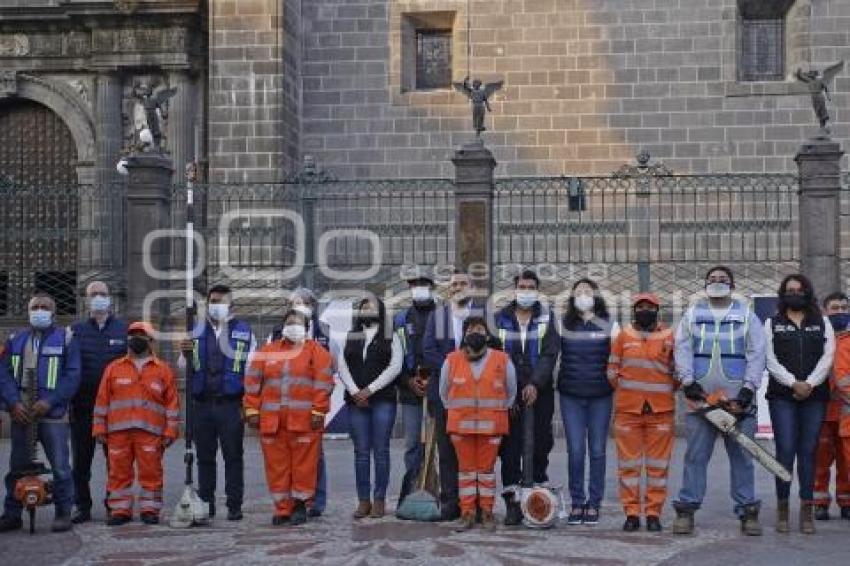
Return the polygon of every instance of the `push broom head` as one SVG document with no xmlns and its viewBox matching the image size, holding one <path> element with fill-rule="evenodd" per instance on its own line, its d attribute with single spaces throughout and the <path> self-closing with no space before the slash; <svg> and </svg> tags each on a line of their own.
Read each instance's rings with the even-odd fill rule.
<svg viewBox="0 0 850 566">
<path fill-rule="evenodd" d="M 202 501 L 191 485 L 186 485 L 182 495 L 175 508 L 170 519 L 170 526 L 174 528 L 189 528 L 193 526 L 205 526 L 210 524 L 209 509 L 209 503 Z"/>
</svg>

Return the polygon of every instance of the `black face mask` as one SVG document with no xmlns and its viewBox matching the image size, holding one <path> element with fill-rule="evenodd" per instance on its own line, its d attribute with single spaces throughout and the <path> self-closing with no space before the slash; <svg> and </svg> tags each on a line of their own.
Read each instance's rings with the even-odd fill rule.
<svg viewBox="0 0 850 566">
<path fill-rule="evenodd" d="M 128 338 L 128 346 L 131 351 L 136 355 L 140 355 L 144 353 L 148 350 L 149 346 L 148 341 L 144 337 L 138 336 L 132 336 Z"/>
<path fill-rule="evenodd" d="M 369 313 L 363 313 L 358 316 L 360 321 L 363 325 L 368 326 L 379 323 L 379 316 L 375 314 Z"/>
<path fill-rule="evenodd" d="M 634 319 L 637 326 L 644 329 L 650 329 L 656 326 L 658 318 L 658 312 L 649 310 L 641 310 L 639 311 L 635 311 L 634 315 Z"/>
<path fill-rule="evenodd" d="M 793 294 L 786 294 L 782 297 L 787 308 L 794 311 L 800 311 L 804 309 L 808 303 L 808 299 L 805 295 Z"/>
<path fill-rule="evenodd" d="M 485 335 L 478 333 L 468 334 L 464 339 L 464 342 L 471 350 L 476 352 L 482 350 L 486 346 L 487 338 Z"/>
</svg>

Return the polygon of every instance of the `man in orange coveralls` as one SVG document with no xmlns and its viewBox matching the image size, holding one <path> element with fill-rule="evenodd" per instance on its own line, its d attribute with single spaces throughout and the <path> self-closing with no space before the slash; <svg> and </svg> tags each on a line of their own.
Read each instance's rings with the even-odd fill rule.
<svg viewBox="0 0 850 566">
<path fill-rule="evenodd" d="M 671 330 L 658 321 L 660 301 L 653 293 L 640 293 L 633 298 L 633 323 L 618 334 L 611 348 L 608 369 L 608 378 L 615 390 L 615 413 L 614 430 L 619 462 L 619 494 L 627 517 L 623 527 L 623 531 L 632 532 L 640 529 L 641 502 L 640 493 L 641 471 L 646 468 L 645 514 L 647 530 L 657 532 L 662 529 L 660 518 L 663 505 L 666 499 L 668 468 L 674 442 L 674 415 L 676 382 L 673 377 L 674 368 L 673 355 L 674 336 Z"/>
<path fill-rule="evenodd" d="M 134 474 L 134 461 L 138 466 L 138 478 L 141 489 L 138 497 L 142 522 L 156 525 L 162 505 L 163 474 L 162 461 L 164 449 L 171 445 L 178 436 L 179 402 L 173 369 L 151 352 L 155 332 L 149 323 L 135 322 L 128 327 L 128 354 L 110 363 L 105 369 L 98 391 L 94 412 L 92 434 L 99 442 L 107 444 L 108 472 L 107 486 L 110 515 L 107 525 L 116 526 L 129 522 L 132 517 L 133 502 L 132 489 Z"/>
<path fill-rule="evenodd" d="M 275 504 L 272 525 L 300 525 L 307 521 L 306 502 L 315 495 L 321 437 L 324 425 L 325 414 L 329 411 L 330 395 L 334 386 L 330 355 L 318 342 L 306 338 L 309 320 L 299 311 L 293 309 L 286 313 L 281 339 L 270 342 L 257 351 L 246 374 L 244 404 L 248 425 L 259 429 L 268 485 Z"/>
<path fill-rule="evenodd" d="M 839 403 L 839 424 L 838 433 L 840 441 L 835 447 L 835 451 L 842 454 L 845 467 L 850 461 L 850 332 L 845 331 L 837 334 L 837 339 L 834 366 L 831 385 Z M 850 485 L 850 473 L 846 466 L 843 470 L 844 476 L 838 479 L 838 485 Z M 848 507 L 842 507 L 842 517 L 846 518 L 844 511 Z"/>
</svg>

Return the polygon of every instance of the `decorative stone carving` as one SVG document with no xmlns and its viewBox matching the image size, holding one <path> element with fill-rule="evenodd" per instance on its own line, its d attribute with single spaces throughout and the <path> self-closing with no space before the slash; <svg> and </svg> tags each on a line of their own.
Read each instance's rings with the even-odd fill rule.
<svg viewBox="0 0 850 566">
<path fill-rule="evenodd" d="M 0 98 L 16 95 L 18 90 L 17 83 L 17 73 L 14 71 L 9 71 L 5 70 L 0 72 Z"/>
<path fill-rule="evenodd" d="M 73 31 L 64 35 L 63 40 L 63 55 L 75 57 L 89 55 L 91 51 L 91 38 L 90 33 Z"/>
<path fill-rule="evenodd" d="M 116 10 L 121 13 L 127 15 L 134 14 L 138 7 L 138 0 L 114 0 L 114 5 Z"/>
<path fill-rule="evenodd" d="M 12 35 L 0 35 L 0 56 L 5 57 L 21 57 L 29 55 L 31 51 L 29 37 L 23 34 L 14 34 Z"/>
<path fill-rule="evenodd" d="M 80 97 L 87 105 L 91 106 L 91 102 L 90 91 L 88 81 L 78 78 L 73 79 L 69 79 L 67 82 L 71 87 Z"/>
</svg>

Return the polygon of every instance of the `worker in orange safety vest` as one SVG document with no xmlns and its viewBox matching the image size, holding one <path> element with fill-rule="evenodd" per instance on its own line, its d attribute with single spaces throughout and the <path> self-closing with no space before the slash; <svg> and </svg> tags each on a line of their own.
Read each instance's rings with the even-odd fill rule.
<svg viewBox="0 0 850 566">
<path fill-rule="evenodd" d="M 668 469 L 674 443 L 674 415 L 676 382 L 674 378 L 674 338 L 672 330 L 658 321 L 661 302 L 653 293 L 640 293 L 633 298 L 633 323 L 620 332 L 612 345 L 608 367 L 608 379 L 615 390 L 614 421 L 614 432 L 619 461 L 619 493 L 626 517 L 623 530 L 632 533 L 640 528 L 641 505 L 640 488 L 642 469 L 646 470 L 646 489 L 644 507 L 647 531 L 659 532 L 662 528 L 660 518 L 663 505 L 666 499 Z"/>
<path fill-rule="evenodd" d="M 836 457 L 843 456 L 844 467 L 837 467 L 837 473 L 844 473 L 843 477 L 839 477 L 837 482 L 839 489 L 843 486 L 850 486 L 850 473 L 848 469 L 850 462 L 850 332 L 845 330 L 836 333 L 836 349 L 833 372 L 831 379 L 831 386 L 838 402 L 838 441 L 835 446 Z M 841 518 L 850 519 L 849 506 L 841 505 Z M 841 499 L 838 504 L 843 504 Z"/>
<path fill-rule="evenodd" d="M 94 410 L 92 433 L 99 443 L 106 443 L 108 460 L 107 495 L 110 516 L 106 524 L 116 526 L 129 522 L 132 518 L 133 498 L 134 462 L 138 468 L 138 479 L 141 489 L 138 499 L 142 521 L 147 524 L 157 524 L 162 506 L 163 474 L 163 451 L 179 436 L 179 401 L 173 369 L 152 353 L 154 331 L 150 323 L 134 322 L 128 328 L 128 354 L 110 363 L 105 369 L 99 387 Z"/>
<path fill-rule="evenodd" d="M 307 520 L 306 504 L 315 494 L 318 471 L 319 453 L 325 417 L 330 407 L 330 396 L 334 387 L 331 355 L 315 340 L 307 339 L 309 320 L 301 311 L 293 309 L 286 312 L 281 338 L 270 342 L 257 351 L 246 374 L 244 404 L 248 425 L 259 430 L 267 481 L 276 508 L 271 523 L 276 526 L 304 524 Z"/>
<path fill-rule="evenodd" d="M 486 319 L 470 315 L 463 323 L 463 340 L 460 349 L 449 354 L 442 367 L 439 385 L 440 397 L 447 411 L 447 430 L 458 457 L 458 479 L 461 513 L 459 531 L 471 529 L 475 523 L 477 508 L 481 508 L 481 525 L 488 530 L 495 530 L 493 511 L 496 484 L 494 468 L 502 438 L 509 430 L 508 410 L 514 405 L 517 387 L 515 367 L 506 353 L 488 347 L 488 333 Z"/>
</svg>

